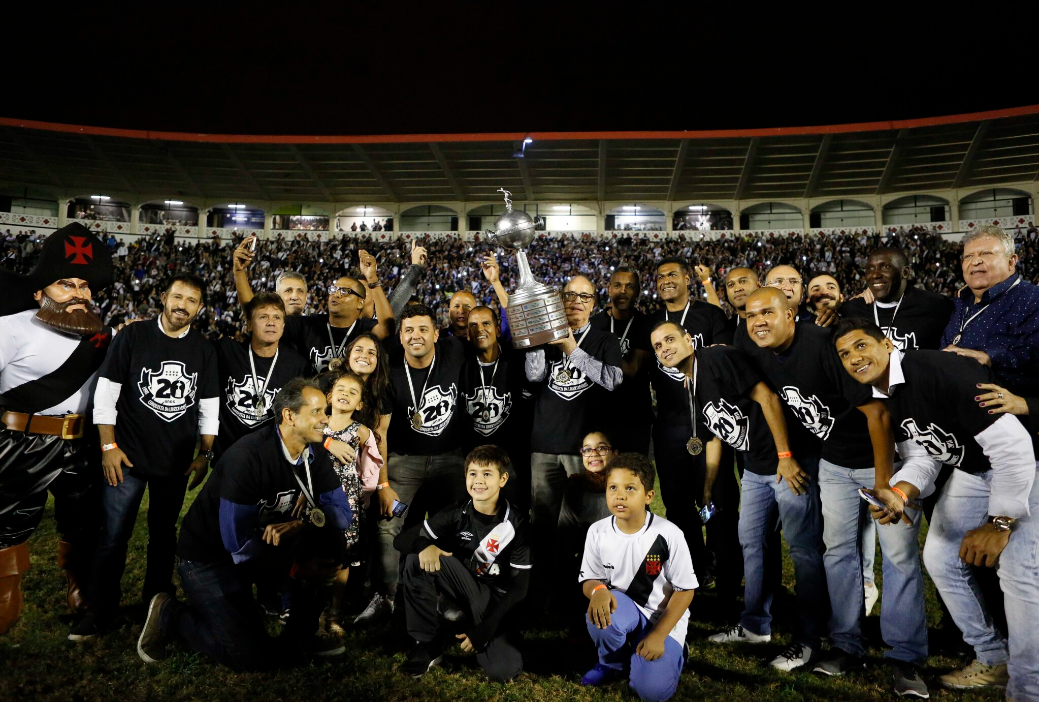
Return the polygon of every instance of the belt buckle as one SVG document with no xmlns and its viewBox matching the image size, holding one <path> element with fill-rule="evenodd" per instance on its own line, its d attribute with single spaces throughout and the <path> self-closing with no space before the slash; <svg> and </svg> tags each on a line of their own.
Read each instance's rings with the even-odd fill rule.
<svg viewBox="0 0 1039 702">
<path fill-rule="evenodd" d="M 79 415 L 66 415 L 63 420 L 60 438 L 64 440 L 68 440 L 80 438 L 81 435 L 77 435 L 69 431 L 69 427 L 75 420 L 79 418 Z"/>
</svg>

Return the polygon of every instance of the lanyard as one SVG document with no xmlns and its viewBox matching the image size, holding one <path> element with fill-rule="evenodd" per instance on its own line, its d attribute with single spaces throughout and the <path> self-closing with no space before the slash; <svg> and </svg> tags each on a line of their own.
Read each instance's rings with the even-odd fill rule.
<svg viewBox="0 0 1039 702">
<path fill-rule="evenodd" d="M 483 364 L 478 361 L 478 367 L 481 383 L 481 390 L 486 390 L 486 387 L 483 370 Z M 501 352 L 499 344 L 499 355 L 494 363 L 490 383 L 493 386 L 494 379 L 500 358 Z"/>
<path fill-rule="evenodd" d="M 691 421 L 692 423 L 692 438 L 697 439 L 697 423 L 695 397 L 697 377 L 697 363 L 695 357 L 694 358 L 692 377 L 692 384 L 691 393 L 688 378 L 686 381 L 686 387 L 688 395 Z"/>
<path fill-rule="evenodd" d="M 954 343 L 958 343 L 959 338 L 964 330 L 973 320 L 984 312 L 991 303 L 986 303 L 980 310 L 965 320 L 963 320 L 961 314 L 961 321 L 959 329 L 960 333 Z M 1020 277 L 1006 290 L 1008 291 L 1016 286 L 1021 282 L 1021 278 Z M 967 308 L 965 306 L 965 313 Z"/>
<path fill-rule="evenodd" d="M 299 477 L 294 468 L 292 472 L 311 508 L 317 507 L 313 495 L 313 488 L 309 463 L 309 446 L 305 446 L 302 454 L 303 462 L 307 479 L 307 483 L 310 487 L 308 488 Z"/>
<path fill-rule="evenodd" d="M 906 294 L 905 291 L 895 306 L 889 325 L 889 329 L 893 329 L 895 318 L 902 302 L 904 299 Z M 874 319 L 877 327 L 882 329 L 879 319 L 876 302 L 875 300 L 872 306 Z M 885 336 L 889 336 L 886 333 Z"/>
<path fill-rule="evenodd" d="M 679 325 L 684 327 L 684 323 L 688 312 L 690 307 L 691 301 L 688 301 L 684 309 L 682 316 L 680 320 Z M 665 305 L 665 321 L 669 321 L 669 313 Z"/>
<path fill-rule="evenodd" d="M 252 349 L 250 344 L 249 352 L 249 356 L 253 385 L 253 389 L 256 394 L 256 412 L 261 417 L 266 414 L 266 404 L 264 399 L 267 388 L 269 386 L 280 351 L 280 347 L 276 352 L 269 369 L 262 388 L 259 383 Z"/>
<path fill-rule="evenodd" d="M 562 367 L 560 372 L 567 372 L 570 367 L 570 357 L 563 353 Z M 588 333 L 590 332 L 591 328 L 590 323 L 585 331 L 577 342 L 575 350 L 580 347 Z"/>
<path fill-rule="evenodd" d="M 414 388 L 411 376 L 411 368 L 405 361 L 405 370 L 413 405 L 417 414 L 422 409 L 418 403 L 414 392 Z M 429 371 L 422 388 L 421 396 L 424 398 L 427 385 L 432 373 L 435 362 L 435 349 L 434 351 L 434 355 L 429 367 Z"/>
<path fill-rule="evenodd" d="M 634 319 L 634 311 L 631 317 L 628 322 L 619 340 L 619 344 L 622 348 L 633 321 Z M 610 318 L 610 328 L 611 334 L 615 334 L 614 323 L 615 322 L 614 318 L 611 313 Z"/>
<path fill-rule="evenodd" d="M 326 324 L 333 354 L 332 358 L 341 358 L 351 334 L 359 319 L 358 317 L 348 329 L 341 344 L 337 347 L 333 337 L 331 323 Z"/>
</svg>

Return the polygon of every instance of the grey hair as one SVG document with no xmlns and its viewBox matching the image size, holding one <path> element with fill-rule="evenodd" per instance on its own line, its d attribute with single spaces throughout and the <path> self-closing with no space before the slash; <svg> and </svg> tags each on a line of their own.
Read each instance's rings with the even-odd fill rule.
<svg viewBox="0 0 1039 702">
<path fill-rule="evenodd" d="M 300 273 L 296 271 L 286 271 L 278 275 L 276 282 L 276 287 L 280 286 L 283 281 L 287 279 L 297 279 L 301 281 L 306 288 L 307 284 L 305 277 Z"/>
<path fill-rule="evenodd" d="M 984 225 L 975 230 L 968 233 L 964 236 L 961 243 L 965 246 L 970 242 L 980 238 L 991 237 L 996 239 L 1003 245 L 1006 257 L 1009 258 L 1016 253 L 1015 243 L 1013 234 L 998 226 L 992 225 Z"/>
<path fill-rule="evenodd" d="M 279 424 L 283 421 L 283 411 L 287 409 L 297 415 L 302 409 L 306 402 L 303 396 L 303 391 L 308 388 L 314 389 L 321 393 L 321 387 L 314 379 L 298 377 L 287 382 L 275 396 L 273 410 Z"/>
</svg>

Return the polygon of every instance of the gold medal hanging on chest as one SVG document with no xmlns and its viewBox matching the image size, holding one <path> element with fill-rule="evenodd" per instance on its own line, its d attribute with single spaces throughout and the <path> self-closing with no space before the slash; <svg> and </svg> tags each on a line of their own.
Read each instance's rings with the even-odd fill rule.
<svg viewBox="0 0 1039 702">
<path fill-rule="evenodd" d="M 428 371 L 420 393 L 416 398 L 414 385 L 412 379 L 410 366 L 405 362 L 404 369 L 405 375 L 409 388 L 412 404 L 415 410 L 411 417 L 411 425 L 415 431 L 419 431 L 423 426 L 422 410 L 425 403 L 425 396 L 428 383 L 433 374 L 436 358 L 434 351 L 434 356 L 430 362 Z"/>
<path fill-rule="evenodd" d="M 555 379 L 557 383 L 564 384 L 571 380 L 571 375 L 569 371 L 564 367 L 555 374 Z"/>
<path fill-rule="evenodd" d="M 422 416 L 420 411 L 416 411 L 412 416 L 412 425 L 415 430 L 421 429 L 423 425 L 423 421 Z"/>
<path fill-rule="evenodd" d="M 693 437 L 688 440 L 686 447 L 689 453 L 694 456 L 699 455 L 703 450 L 703 443 L 698 437 Z"/>
<path fill-rule="evenodd" d="M 326 522 L 326 517 L 324 513 L 321 509 L 315 507 L 311 509 L 309 515 L 311 524 L 316 527 L 323 527 Z"/>
<path fill-rule="evenodd" d="M 337 371 L 341 369 L 343 365 L 343 360 L 340 358 L 334 358 L 329 361 L 328 366 L 328 371 Z"/>
</svg>

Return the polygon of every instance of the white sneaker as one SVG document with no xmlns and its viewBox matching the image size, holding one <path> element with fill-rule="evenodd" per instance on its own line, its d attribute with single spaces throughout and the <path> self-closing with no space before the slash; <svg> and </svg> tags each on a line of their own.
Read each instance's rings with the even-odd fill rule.
<svg viewBox="0 0 1039 702">
<path fill-rule="evenodd" d="M 778 670 L 788 672 L 794 669 L 802 666 L 808 663 L 812 654 L 812 649 L 804 644 L 792 643 L 775 658 L 771 662 L 771 666 Z"/>
<path fill-rule="evenodd" d="M 879 590 L 873 582 L 866 581 L 864 584 L 865 610 L 866 615 L 869 616 L 879 599 L 880 595 Z"/>
<path fill-rule="evenodd" d="M 755 634 L 746 630 L 740 625 L 735 625 L 727 628 L 723 631 L 709 637 L 708 641 L 715 643 L 765 643 L 771 641 L 771 635 L 761 635 Z"/>
<path fill-rule="evenodd" d="M 354 625 L 368 625 L 380 622 L 393 614 L 394 610 L 394 605 L 393 600 L 376 593 L 365 610 L 356 617 L 354 621 Z"/>
</svg>

